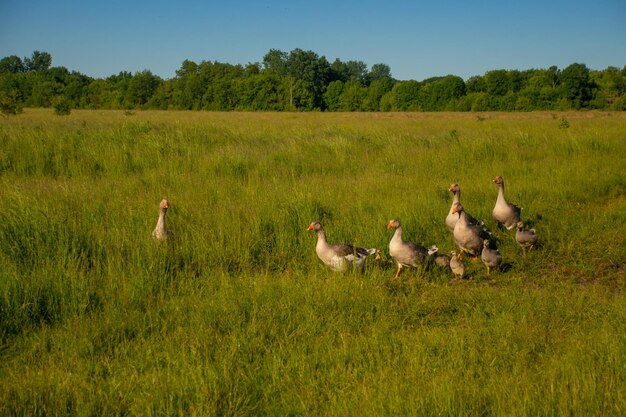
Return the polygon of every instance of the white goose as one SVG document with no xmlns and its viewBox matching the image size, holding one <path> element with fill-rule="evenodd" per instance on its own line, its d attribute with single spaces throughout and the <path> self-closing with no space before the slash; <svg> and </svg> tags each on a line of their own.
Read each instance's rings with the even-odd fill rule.
<svg viewBox="0 0 626 417">
<path fill-rule="evenodd" d="M 167 228 L 165 223 L 165 219 L 166 213 L 169 207 L 169 203 L 167 199 L 163 199 L 160 203 L 159 208 L 159 215 L 156 226 L 152 233 L 152 238 L 158 241 L 163 241 L 167 240 L 171 233 Z"/>
<path fill-rule="evenodd" d="M 321 261 L 335 271 L 345 271 L 351 266 L 355 266 L 362 271 L 365 266 L 365 261 L 368 256 L 376 254 L 377 250 L 374 248 L 367 249 L 353 246 L 348 244 L 329 244 L 327 241 L 325 231 L 320 222 L 313 222 L 308 226 L 307 231 L 315 231 L 317 235 L 316 253 Z"/>
<path fill-rule="evenodd" d="M 495 221 L 501 226 L 505 227 L 509 230 L 516 227 L 517 223 L 521 221 L 521 208 L 507 201 L 504 195 L 504 181 L 501 176 L 497 176 L 492 180 L 498 187 L 498 195 L 492 214 Z"/>
</svg>

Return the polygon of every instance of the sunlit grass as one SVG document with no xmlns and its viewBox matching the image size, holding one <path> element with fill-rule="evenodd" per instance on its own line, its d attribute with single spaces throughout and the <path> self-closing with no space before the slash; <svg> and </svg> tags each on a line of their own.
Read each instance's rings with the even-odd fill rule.
<svg viewBox="0 0 626 417">
<path fill-rule="evenodd" d="M 51 110 L 26 110 L 23 115 L 0 120 L 0 391 L 0 413 L 12 415 L 186 414 L 190 415 L 620 415 L 626 408 L 626 352 L 624 288 L 626 117 L 623 113 L 435 114 L 373 114 L 142 112 L 137 113 L 74 111 L 67 117 L 53 116 Z M 336 274 L 322 267 L 314 252 L 315 236 L 304 231 L 312 220 L 322 220 L 331 242 L 347 242 L 386 250 L 391 234 L 385 227 L 391 217 L 401 218 L 407 238 L 449 253 L 454 243 L 443 223 L 451 202 L 449 184 L 460 183 L 464 207 L 494 231 L 507 268 L 488 277 L 483 264 L 467 261 L 470 280 L 452 286 L 448 270 L 404 271 L 400 282 L 389 282 L 396 270 L 371 263 L 364 274 Z M 497 192 L 493 176 L 504 176 L 508 199 L 524 207 L 524 221 L 537 230 L 543 247 L 524 256 L 508 232 L 497 230 L 490 216 Z M 175 236 L 171 244 L 157 245 L 150 237 L 163 196 L 172 203 L 166 219 Z"/>
</svg>

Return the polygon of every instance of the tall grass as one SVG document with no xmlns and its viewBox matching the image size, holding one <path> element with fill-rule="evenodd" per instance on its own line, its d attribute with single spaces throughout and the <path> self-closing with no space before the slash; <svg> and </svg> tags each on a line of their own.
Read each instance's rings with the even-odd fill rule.
<svg viewBox="0 0 626 417">
<path fill-rule="evenodd" d="M 626 115 L 619 113 L 445 114 L 307 114 L 140 112 L 135 113 L 77 111 L 61 119 L 44 110 L 27 110 L 23 115 L 0 120 L 0 413 L 8 415 L 529 415 L 618 415 L 626 413 L 626 352 L 624 286 L 625 139 Z M 453 182 L 460 183 L 464 207 L 493 230 L 505 260 L 506 268 L 488 277 L 482 264 L 468 262 L 470 280 L 452 286 L 450 272 L 434 269 L 403 272 L 401 282 L 389 282 L 395 269 L 371 263 L 364 274 L 335 274 L 322 267 L 314 252 L 315 236 L 304 231 L 311 220 L 322 220 L 331 242 L 349 242 L 386 251 L 391 233 L 384 227 L 391 217 L 401 218 L 407 238 L 448 252 L 455 246 L 443 223 L 452 199 L 447 188 Z M 543 247 L 524 256 L 509 233 L 496 229 L 490 215 L 496 197 L 495 174 L 505 177 L 507 199 L 524 207 L 524 221 L 537 230 Z M 150 237 L 163 196 L 172 202 L 166 218 L 175 236 L 169 244 L 157 245 Z"/>
</svg>

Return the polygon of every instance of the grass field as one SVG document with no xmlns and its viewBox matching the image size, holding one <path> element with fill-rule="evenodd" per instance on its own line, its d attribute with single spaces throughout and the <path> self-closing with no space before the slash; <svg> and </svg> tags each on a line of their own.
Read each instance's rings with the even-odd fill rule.
<svg viewBox="0 0 626 417">
<path fill-rule="evenodd" d="M 276 416 L 289 415 L 360 416 L 626 416 L 626 175 L 626 113 L 425 114 L 125 112 L 73 111 L 69 117 L 54 116 L 51 110 L 26 110 L 22 115 L 0 119 L 0 414 L 21 416 L 164 415 Z M 405 238 L 449 252 L 455 245 L 444 224 L 452 199 L 450 183 L 460 183 L 464 208 L 484 221 L 498 239 L 506 268 L 487 277 L 483 264 L 466 260 L 469 279 L 455 283 L 450 272 L 434 268 L 404 271 L 399 281 L 391 281 L 396 267 L 370 263 L 364 273 L 332 273 L 315 256 L 315 234 L 305 232 L 311 220 L 323 221 L 329 240 L 378 248 L 387 254 L 391 232 L 384 227 L 392 216 L 402 220 Z M 497 230 L 490 216 L 498 190 L 491 180 L 498 174 L 505 178 L 507 199 L 523 207 L 524 222 L 536 229 L 543 247 L 524 255 L 514 242 L 513 232 Z M 174 234 L 170 244 L 158 244 L 150 238 L 163 196 L 171 202 L 166 221 Z"/>
</svg>

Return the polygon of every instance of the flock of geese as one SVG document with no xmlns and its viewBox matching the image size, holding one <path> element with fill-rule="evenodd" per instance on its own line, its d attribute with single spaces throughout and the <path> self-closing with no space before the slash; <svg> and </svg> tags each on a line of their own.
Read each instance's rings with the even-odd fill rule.
<svg viewBox="0 0 626 417">
<path fill-rule="evenodd" d="M 438 253 L 437 245 L 427 248 L 420 244 L 404 240 L 402 236 L 402 225 L 398 219 L 391 219 L 387 225 L 388 229 L 394 229 L 394 233 L 389 243 L 389 254 L 398 266 L 394 279 L 398 279 L 403 268 L 424 266 L 430 257 L 436 265 L 450 269 L 455 276 L 462 279 L 465 273 L 465 266 L 462 259 L 465 253 L 477 259 L 479 255 L 489 275 L 492 269 L 501 267 L 502 257 L 491 234 L 482 221 L 478 221 L 465 210 L 460 202 L 460 187 L 456 183 L 449 186 L 449 191 L 453 193 L 453 202 L 444 223 L 452 234 L 459 251 L 451 251 L 450 256 Z M 376 259 L 381 260 L 380 251 L 375 248 L 364 248 L 346 244 L 330 244 L 327 240 L 324 228 L 320 222 L 316 221 L 308 225 L 307 231 L 314 231 L 317 235 L 316 253 L 320 260 L 334 271 L 345 271 L 352 267 L 363 271 L 367 257 L 375 255 Z M 507 201 L 504 194 L 504 179 L 497 175 L 492 181 L 498 186 L 498 195 L 492 213 L 493 218 L 499 226 L 508 230 L 516 228 L 515 239 L 519 246 L 525 251 L 536 246 L 537 236 L 534 229 L 525 229 L 521 219 L 521 208 Z M 158 241 L 166 241 L 170 235 L 165 223 L 165 216 L 170 204 L 167 199 L 160 201 L 158 221 L 151 237 Z"/>
</svg>

